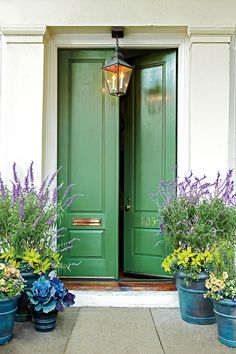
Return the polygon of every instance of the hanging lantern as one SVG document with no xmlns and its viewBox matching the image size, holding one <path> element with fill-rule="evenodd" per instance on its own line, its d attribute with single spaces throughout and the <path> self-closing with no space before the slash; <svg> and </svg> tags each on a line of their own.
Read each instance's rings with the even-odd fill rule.
<svg viewBox="0 0 236 354">
<path fill-rule="evenodd" d="M 105 79 L 108 90 L 111 95 L 116 96 L 120 96 L 125 95 L 127 90 L 133 69 L 133 67 L 124 61 L 124 55 L 119 52 L 119 46 L 118 37 L 122 37 L 117 35 L 116 38 L 116 49 L 112 56 L 111 60 L 106 63 L 103 68 L 105 75 Z"/>
</svg>

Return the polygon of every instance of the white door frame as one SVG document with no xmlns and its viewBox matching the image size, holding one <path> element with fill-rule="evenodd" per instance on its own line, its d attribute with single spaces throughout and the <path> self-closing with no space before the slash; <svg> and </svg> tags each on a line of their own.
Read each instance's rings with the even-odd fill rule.
<svg viewBox="0 0 236 354">
<path fill-rule="evenodd" d="M 44 116 L 43 149 L 43 177 L 54 172 L 57 168 L 57 88 L 57 76 L 58 48 L 114 48 L 115 42 L 110 33 L 91 33 L 92 26 L 89 33 L 73 34 L 56 34 L 46 37 L 45 44 L 45 77 Z M 187 32 L 178 34 L 168 33 L 155 33 L 151 30 L 146 29 L 143 33 L 133 31 L 120 40 L 120 44 L 121 48 L 154 49 L 169 49 L 178 48 L 178 71 L 177 118 L 177 168 L 178 176 L 182 177 L 188 173 L 190 168 L 189 120 L 189 107 L 188 102 L 189 80 L 189 48 L 190 44 Z"/>
</svg>

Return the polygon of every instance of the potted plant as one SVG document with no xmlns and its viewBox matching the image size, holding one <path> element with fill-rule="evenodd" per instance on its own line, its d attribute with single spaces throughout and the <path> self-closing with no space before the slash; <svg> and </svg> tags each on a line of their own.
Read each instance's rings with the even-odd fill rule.
<svg viewBox="0 0 236 354">
<path fill-rule="evenodd" d="M 13 335 L 14 319 L 15 314 L 17 307 L 17 302 L 20 294 L 24 288 L 24 281 L 20 274 L 19 270 L 11 266 L 7 265 L 3 263 L 0 263 L 0 345 L 5 344 L 11 340 Z"/>
<path fill-rule="evenodd" d="M 214 266 L 218 253 L 217 247 L 223 242 L 226 248 L 234 248 L 235 244 L 236 220 L 235 197 L 235 191 L 231 169 L 223 180 L 218 172 L 216 180 L 212 183 L 206 181 L 206 177 L 201 178 L 195 177 L 191 174 L 182 180 L 177 179 L 161 183 L 158 193 L 152 195 L 158 207 L 158 211 L 161 221 L 160 229 L 162 237 L 161 241 L 165 242 L 166 248 L 172 252 L 163 262 L 163 266 L 167 272 L 175 275 L 180 304 L 181 315 L 184 320 L 190 323 L 197 324 L 210 324 L 215 322 L 215 317 L 211 301 L 203 296 L 206 292 L 205 281 Z"/>
<path fill-rule="evenodd" d="M 225 247 L 223 243 L 219 248 L 219 256 L 214 266 L 214 271 L 210 273 L 205 285 L 207 289 L 207 291 L 204 298 L 213 300 L 218 332 L 219 341 L 225 345 L 236 348 L 236 288 L 235 265 L 235 258 L 234 249 Z"/>
<path fill-rule="evenodd" d="M 28 306 L 28 298 L 26 293 L 31 287 L 33 283 L 38 277 L 41 274 L 45 274 L 50 272 L 59 268 L 60 266 L 61 255 L 57 252 L 50 248 L 46 249 L 43 254 L 33 248 L 31 249 L 26 249 L 22 257 L 21 258 L 12 247 L 8 252 L 3 252 L 0 258 L 5 262 L 7 262 L 18 269 L 20 269 L 21 275 L 25 281 L 25 288 L 20 297 L 18 303 L 15 319 L 18 322 L 24 322 L 31 319 L 31 314 L 30 310 Z"/>
<path fill-rule="evenodd" d="M 32 313 L 33 319 L 35 326 L 36 331 L 43 332 L 48 332 L 54 330 L 56 326 L 58 311 L 63 311 L 64 307 L 68 307 L 74 304 L 74 300 L 75 296 L 67 290 L 61 280 L 56 277 L 52 277 L 40 276 L 33 284 L 32 288 L 27 292 L 32 309 Z"/>
<path fill-rule="evenodd" d="M 26 288 L 20 299 L 16 317 L 16 321 L 24 321 L 30 319 L 31 315 L 28 309 L 27 297 L 26 293 L 40 274 L 48 273 L 60 267 L 61 259 L 61 252 L 69 247 L 74 240 L 68 242 L 69 244 L 64 243 L 61 247 L 55 243 L 60 236 L 56 227 L 57 223 L 61 218 L 66 209 L 71 205 L 78 195 L 71 195 L 72 184 L 66 188 L 60 201 L 57 200 L 58 194 L 62 189 L 63 185 L 53 188 L 52 186 L 56 179 L 58 171 L 44 180 L 38 189 L 35 185 L 34 178 L 33 163 L 31 163 L 23 182 L 21 182 L 16 169 L 16 165 L 14 162 L 13 169 L 12 188 L 7 187 L 0 177 L 0 250 L 1 248 L 0 258 L 4 261 L 10 263 L 19 268 L 23 277 L 26 281 Z"/>
<path fill-rule="evenodd" d="M 193 252 L 190 246 L 187 249 L 179 248 L 173 251 L 173 253 L 166 257 L 162 264 L 166 272 L 173 274 L 176 278 L 176 284 L 178 292 L 182 319 L 187 322 L 194 324 L 210 324 L 215 323 L 215 317 L 211 300 L 202 298 L 206 291 L 205 286 L 205 281 L 207 278 L 209 271 L 213 266 L 214 253 L 207 250 L 203 252 Z"/>
</svg>

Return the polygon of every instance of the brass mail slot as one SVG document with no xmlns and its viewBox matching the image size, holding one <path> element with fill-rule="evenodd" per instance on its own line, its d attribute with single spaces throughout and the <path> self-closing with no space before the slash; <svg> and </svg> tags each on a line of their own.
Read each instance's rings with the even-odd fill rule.
<svg viewBox="0 0 236 354">
<path fill-rule="evenodd" d="M 101 224 L 101 219 L 95 218 L 74 218 L 73 221 L 73 226 L 100 226 Z"/>
</svg>

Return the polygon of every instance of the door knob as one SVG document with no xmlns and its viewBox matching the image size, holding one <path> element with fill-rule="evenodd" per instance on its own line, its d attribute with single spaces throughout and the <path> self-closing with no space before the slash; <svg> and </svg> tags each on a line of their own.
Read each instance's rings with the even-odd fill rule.
<svg viewBox="0 0 236 354">
<path fill-rule="evenodd" d="M 129 211 L 131 209 L 131 205 L 127 204 L 125 206 L 125 211 Z"/>
<path fill-rule="evenodd" d="M 131 208 L 130 201 L 131 203 L 131 198 L 127 198 L 125 207 L 125 211 L 129 211 Z"/>
</svg>

